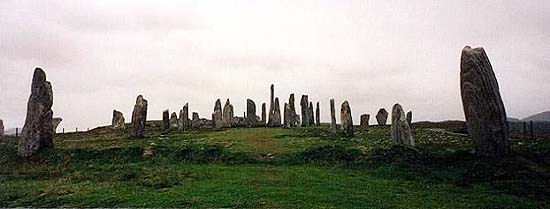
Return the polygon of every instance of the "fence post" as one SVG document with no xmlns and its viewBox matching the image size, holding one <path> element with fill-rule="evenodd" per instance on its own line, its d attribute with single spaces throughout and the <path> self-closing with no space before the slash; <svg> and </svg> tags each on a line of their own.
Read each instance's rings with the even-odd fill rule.
<svg viewBox="0 0 550 209">
<path fill-rule="evenodd" d="M 530 121 L 530 137 L 532 141 L 534 139 L 534 135 L 533 128 L 534 130 L 533 125 L 533 121 Z"/>
</svg>

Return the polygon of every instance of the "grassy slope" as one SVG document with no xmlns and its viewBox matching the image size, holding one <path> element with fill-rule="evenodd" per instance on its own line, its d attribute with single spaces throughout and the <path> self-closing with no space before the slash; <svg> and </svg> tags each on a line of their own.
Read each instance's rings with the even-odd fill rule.
<svg viewBox="0 0 550 209">
<path fill-rule="evenodd" d="M 60 206 L 93 207 L 212 207 L 282 208 L 534 208 L 547 206 L 546 200 L 521 191 L 528 188 L 518 179 L 520 193 L 495 185 L 514 185 L 514 182 L 466 181 L 464 176 L 471 164 L 475 164 L 468 152 L 470 146 L 467 137 L 446 132 L 423 129 L 414 130 L 419 149 L 423 154 L 422 160 L 403 158 L 392 153 L 388 127 L 372 127 L 370 131 L 361 131 L 353 138 L 344 138 L 327 132 L 325 127 L 286 129 L 255 128 L 251 129 L 238 128 L 219 131 L 199 131 L 183 134 L 178 133 L 162 135 L 153 127 L 149 127 L 151 135 L 144 139 L 129 139 L 124 132 L 100 128 L 86 133 L 56 135 L 57 150 L 40 154 L 48 161 L 23 161 L 15 157 L 16 143 L 14 139 L 8 139 L 0 144 L 0 207 L 29 206 L 51 207 Z M 157 144 L 154 156 L 142 157 L 143 149 L 152 143 Z"/>
</svg>

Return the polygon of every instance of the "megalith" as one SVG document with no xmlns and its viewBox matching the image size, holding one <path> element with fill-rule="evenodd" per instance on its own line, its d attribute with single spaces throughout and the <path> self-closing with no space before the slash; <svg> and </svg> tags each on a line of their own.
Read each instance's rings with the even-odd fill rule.
<svg viewBox="0 0 550 209">
<path fill-rule="evenodd" d="M 351 109 L 349 105 L 348 101 L 344 101 L 341 106 L 341 128 L 346 136 L 353 136 L 354 133 L 352 116 L 351 113 Z"/>
<path fill-rule="evenodd" d="M 392 111 L 391 135 L 393 144 L 399 146 L 414 147 L 415 145 L 411 130 L 408 122 L 407 122 L 405 114 L 401 105 L 397 103 L 393 106 Z"/>
<path fill-rule="evenodd" d="M 388 116 L 390 114 L 383 108 L 381 108 L 378 112 L 376 116 L 376 118 L 378 125 L 382 126 L 386 125 Z"/>
<path fill-rule="evenodd" d="M 139 138 L 144 137 L 145 128 L 146 124 L 147 114 L 148 100 L 144 99 L 142 95 L 139 95 L 136 100 L 136 104 L 134 105 L 134 109 L 132 115 L 132 127 L 131 136 Z"/>
</svg>

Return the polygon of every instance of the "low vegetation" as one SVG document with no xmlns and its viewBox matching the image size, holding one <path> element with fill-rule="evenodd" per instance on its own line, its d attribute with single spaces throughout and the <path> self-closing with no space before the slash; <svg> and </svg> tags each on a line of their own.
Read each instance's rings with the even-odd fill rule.
<svg viewBox="0 0 550 209">
<path fill-rule="evenodd" d="M 330 133 L 325 126 L 292 129 L 272 128 L 238 128 L 219 130 L 204 130 L 179 133 L 163 134 L 155 121 L 147 129 L 149 135 L 143 139 L 129 139 L 126 132 L 104 128 L 95 129 L 88 132 L 60 134 L 56 135 L 56 149 L 42 152 L 32 160 L 21 160 L 16 155 L 16 138 L 8 138 L 0 142 L 0 207 L 187 207 L 210 208 L 548 208 L 550 191 L 549 173 L 550 163 L 550 139 L 527 140 L 516 138 L 512 140 L 514 155 L 504 160 L 487 162 L 474 159 L 467 135 L 452 129 L 419 127 L 414 130 L 417 149 L 392 147 L 388 127 L 372 126 L 369 131 L 359 129 L 353 138 Z"/>
</svg>

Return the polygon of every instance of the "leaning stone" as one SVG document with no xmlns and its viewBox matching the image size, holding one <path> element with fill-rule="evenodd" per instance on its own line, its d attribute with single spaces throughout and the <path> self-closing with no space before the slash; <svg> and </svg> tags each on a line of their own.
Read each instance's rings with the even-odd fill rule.
<svg viewBox="0 0 550 209">
<path fill-rule="evenodd" d="M 302 95 L 301 101 L 300 102 L 301 110 L 302 122 L 302 126 L 309 126 L 310 124 L 309 107 L 308 95 Z"/>
<path fill-rule="evenodd" d="M 118 110 L 113 110 L 112 125 L 110 126 L 114 129 L 124 129 L 125 125 L 125 119 L 122 112 L 116 111 Z"/>
<path fill-rule="evenodd" d="M 500 94 L 497 80 L 489 60 L 483 48 L 477 48 L 473 49 L 467 46 L 462 50 L 461 61 L 461 70 L 460 74 L 461 84 L 461 95 L 468 131 L 474 143 L 475 150 L 478 157 L 483 157 L 494 158 L 504 156 L 510 154 L 510 144 L 508 138 L 508 126 L 505 108 Z"/>
<path fill-rule="evenodd" d="M 164 110 L 163 113 L 163 125 L 164 133 L 168 133 L 170 130 L 170 119 L 169 110 Z"/>
<path fill-rule="evenodd" d="M 331 132 L 336 133 L 337 129 L 337 127 L 335 115 L 335 106 L 334 99 L 330 99 L 330 103 L 331 119 L 331 123 L 330 128 Z"/>
<path fill-rule="evenodd" d="M 354 133 L 352 116 L 351 113 L 351 109 L 349 105 L 348 101 L 344 101 L 341 106 L 341 125 L 345 135 L 348 136 L 353 136 Z"/>
<path fill-rule="evenodd" d="M 406 117 L 402 108 L 400 104 L 395 104 L 392 109 L 392 114 L 391 135 L 393 144 L 399 146 L 414 147 L 415 145 L 411 130 L 409 124 L 406 120 Z"/>
<path fill-rule="evenodd" d="M 223 114 L 221 104 L 221 100 L 219 99 L 217 99 L 215 103 L 214 112 L 212 115 L 212 121 L 214 125 L 215 128 L 220 128 L 224 127 L 223 118 Z"/>
<path fill-rule="evenodd" d="M 132 137 L 144 137 L 145 126 L 146 126 L 147 113 L 148 101 L 144 99 L 142 95 L 139 95 L 136 100 L 136 104 L 135 104 L 132 116 L 132 126 L 133 126 L 131 134 Z"/>
<path fill-rule="evenodd" d="M 362 114 L 360 117 L 360 127 L 366 130 L 369 126 L 369 122 L 370 116 L 369 114 Z"/>
<path fill-rule="evenodd" d="M 54 136 L 52 120 L 53 112 L 51 108 L 53 104 L 53 94 L 51 84 L 47 81 L 45 72 L 39 68 L 35 68 L 31 86 L 31 94 L 27 106 L 27 113 L 25 122 L 18 145 L 18 155 L 22 157 L 29 157 L 34 155 L 39 150 L 47 148 L 54 148 L 53 134 Z"/>
<path fill-rule="evenodd" d="M 378 123 L 378 125 L 382 126 L 386 125 L 388 116 L 390 114 L 383 108 L 381 108 L 378 112 L 376 116 L 376 119 Z"/>
</svg>

